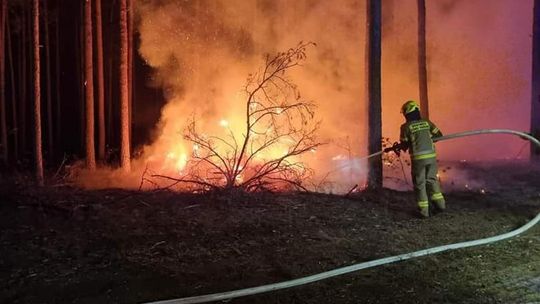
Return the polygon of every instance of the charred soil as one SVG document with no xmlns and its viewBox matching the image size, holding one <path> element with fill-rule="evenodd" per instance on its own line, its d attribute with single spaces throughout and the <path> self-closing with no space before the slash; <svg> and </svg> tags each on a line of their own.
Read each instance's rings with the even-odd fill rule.
<svg viewBox="0 0 540 304">
<path fill-rule="evenodd" d="M 347 197 L 313 193 L 191 194 L 166 192 L 140 192 L 115 189 L 89 191 L 66 186 L 35 188 L 24 182 L 5 179 L 0 183 L 0 303 L 133 303 L 183 297 L 237 289 L 288 280 L 370 260 L 445 244 L 491 236 L 512 230 L 524 224 L 540 211 L 540 172 L 499 168 L 515 175 L 519 185 L 510 185 L 483 193 L 476 191 L 456 191 L 447 193 L 448 210 L 424 220 L 416 218 L 413 194 L 386 189 L 356 193 Z M 490 245 L 448 252 L 365 270 L 292 289 L 231 300 L 232 303 L 540 303 L 540 227 L 534 227 L 526 233 L 515 238 Z"/>
</svg>

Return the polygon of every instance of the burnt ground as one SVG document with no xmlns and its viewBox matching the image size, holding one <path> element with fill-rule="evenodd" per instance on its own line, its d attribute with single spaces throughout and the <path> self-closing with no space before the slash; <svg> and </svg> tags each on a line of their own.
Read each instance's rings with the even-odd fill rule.
<svg viewBox="0 0 540 304">
<path fill-rule="evenodd" d="M 540 211 L 540 172 L 524 166 L 519 170 L 506 166 L 491 172 L 502 172 L 515 182 L 490 189 L 485 195 L 475 190 L 447 192 L 449 210 L 424 220 L 416 218 L 413 193 L 388 190 L 357 193 L 349 197 L 306 193 L 271 194 L 200 195 L 163 192 L 138 192 L 114 189 L 90 191 L 64 186 L 52 186 L 36 189 L 22 178 L 4 177 L 0 184 L 0 303 L 136 303 L 218 292 L 283 281 L 365 261 L 445 244 L 491 236 L 509 231 L 523 225 Z M 519 237 L 485 246 L 457 250 L 364 270 L 296 288 L 231 300 L 230 303 L 540 303 L 540 229 L 538 225 Z M 484 168 L 478 168 L 478 175 L 493 176 Z"/>
</svg>

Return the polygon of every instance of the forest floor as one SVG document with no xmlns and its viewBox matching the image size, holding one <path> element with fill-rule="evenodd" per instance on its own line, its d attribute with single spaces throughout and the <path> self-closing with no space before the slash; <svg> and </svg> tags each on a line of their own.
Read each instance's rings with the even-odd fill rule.
<svg viewBox="0 0 540 304">
<path fill-rule="evenodd" d="M 413 193 L 388 190 L 359 192 L 349 196 L 305 193 L 215 195 L 162 192 L 140 192 L 115 189 L 87 190 L 66 186 L 35 188 L 20 178 L 4 176 L 0 181 L 0 303 L 137 303 L 213 293 L 284 281 L 370 260 L 446 244 L 497 235 L 522 226 L 540 211 L 540 171 L 524 163 L 474 168 L 476 174 L 494 179 L 503 175 L 510 180 L 491 187 L 485 194 L 475 190 L 456 190 L 446 193 L 449 210 L 426 219 L 416 218 Z M 230 303 L 540 303 L 540 225 L 517 237 L 485 246 L 456 250 L 360 271 L 299 287 L 231 300 Z"/>
</svg>

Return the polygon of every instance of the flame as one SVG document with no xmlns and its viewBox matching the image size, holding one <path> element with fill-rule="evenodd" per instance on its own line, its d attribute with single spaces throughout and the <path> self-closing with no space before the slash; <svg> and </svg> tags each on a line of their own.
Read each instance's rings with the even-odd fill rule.
<svg viewBox="0 0 540 304">
<path fill-rule="evenodd" d="M 219 125 L 225 128 L 227 128 L 229 126 L 229 122 L 227 120 L 223 119 L 221 119 L 219 123 Z"/>
<path fill-rule="evenodd" d="M 187 164 L 188 160 L 187 154 L 181 152 L 177 152 L 171 151 L 166 154 L 166 160 L 162 167 L 163 169 L 172 168 L 177 172 L 182 172 L 185 168 Z M 179 151 L 181 150 L 176 150 Z"/>
<path fill-rule="evenodd" d="M 364 184 L 365 163 L 357 158 L 366 154 L 367 131 L 365 104 L 358 96 L 365 96 L 365 7 L 354 0 L 344 0 L 338 5 L 323 1 L 287 1 L 201 0 L 195 1 L 150 0 L 141 2 L 137 9 L 141 42 L 139 52 L 146 63 L 155 70 L 151 85 L 162 88 L 168 104 L 163 107 L 154 142 L 144 148 L 142 163 L 148 163 L 157 170 L 182 172 L 194 157 L 200 155 L 202 148 L 187 141 L 182 136 L 191 115 L 195 115 L 202 130 L 210 135 L 225 138 L 232 135 L 238 142 L 246 135 L 244 82 L 264 63 L 264 55 L 287 49 L 299 41 L 314 41 L 318 45 L 314 53 L 308 53 L 306 64 L 290 76 L 306 98 L 318 102 L 317 114 L 322 114 L 321 142 L 333 141 L 337 143 L 308 153 L 309 166 L 321 175 L 345 165 L 350 170 L 336 177 L 347 191 L 351 184 Z M 475 128 L 493 120 L 493 114 L 500 123 L 522 129 L 528 127 L 526 119 L 516 119 L 529 108 L 521 106 L 509 116 L 505 107 L 497 108 L 492 100 L 509 100 L 491 96 L 522 96 L 523 79 L 529 79 L 530 66 L 520 45 L 525 41 L 530 52 L 528 36 L 513 34 L 532 18 L 513 18 L 509 11 L 530 12 L 530 1 L 523 1 L 510 11 L 503 2 L 489 7 L 490 16 L 502 16 L 488 20 L 489 27 L 478 26 L 479 19 L 473 5 L 466 1 L 455 5 L 456 14 L 443 13 L 442 4 L 435 4 L 431 14 L 444 21 L 433 27 L 437 34 L 432 36 L 433 47 L 429 53 L 431 66 L 445 81 L 441 83 L 431 80 L 430 91 L 434 96 L 430 101 L 434 119 L 443 132 Z M 385 25 L 388 30 L 384 43 L 388 53 L 383 59 L 383 88 L 384 135 L 396 139 L 402 119 L 398 109 L 404 99 L 417 97 L 417 79 L 409 75 L 417 69 L 416 62 L 410 59 L 414 51 L 415 31 L 401 30 L 413 28 L 402 14 Z M 257 161 L 284 156 L 292 145 L 284 139 L 271 149 L 257 156 Z M 482 154 L 474 149 L 460 149 L 459 145 L 451 144 L 452 149 L 440 148 L 440 155 L 446 155 L 445 151 L 459 151 L 448 158 L 459 160 Z M 414 13 L 415 7 L 397 1 L 386 8 Z M 460 108 L 445 100 L 462 100 L 470 109 L 463 116 Z M 276 130 L 270 128 L 251 133 L 252 138 L 257 139 Z M 485 28 L 497 28 L 502 35 L 485 35 Z M 502 47 L 486 53 L 485 46 L 493 42 Z M 454 28 L 471 29 L 471 35 L 462 35 Z M 275 116 L 284 116 L 282 106 L 275 106 Z M 223 153 L 227 148 L 216 143 L 218 152 Z M 496 43 L 509 37 L 513 43 Z M 259 106 L 256 102 L 249 106 L 255 111 Z M 344 149 L 341 141 L 346 141 L 349 148 Z M 471 102 L 486 99 L 490 103 Z M 494 146 L 485 144 L 484 151 Z M 446 68 L 455 65 L 463 69 Z M 470 83 L 476 84 L 473 93 Z M 463 98 L 463 91 L 471 92 Z M 451 18 L 458 15 L 464 18 Z"/>
</svg>

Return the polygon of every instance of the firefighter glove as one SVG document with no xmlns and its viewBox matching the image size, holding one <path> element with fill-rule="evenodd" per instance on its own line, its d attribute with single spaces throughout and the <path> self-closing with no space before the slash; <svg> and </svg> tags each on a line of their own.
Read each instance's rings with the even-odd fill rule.
<svg viewBox="0 0 540 304">
<path fill-rule="evenodd" d="M 394 144 L 390 147 L 385 148 L 384 151 L 386 153 L 387 153 L 391 151 L 395 152 L 399 157 L 402 149 L 401 144 L 397 143 L 399 142 L 394 142 Z"/>
</svg>

